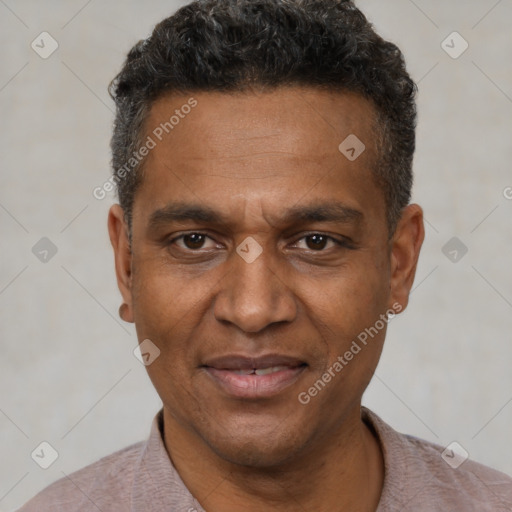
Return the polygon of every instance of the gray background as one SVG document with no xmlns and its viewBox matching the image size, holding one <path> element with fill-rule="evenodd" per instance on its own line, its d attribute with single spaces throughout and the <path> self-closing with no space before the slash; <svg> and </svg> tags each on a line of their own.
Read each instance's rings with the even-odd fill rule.
<svg viewBox="0 0 512 512">
<path fill-rule="evenodd" d="M 106 215 L 114 196 L 97 201 L 91 191 L 109 177 L 109 140 L 113 115 L 107 88 L 132 44 L 149 34 L 154 24 L 186 2 L 166 1 L 0 1 L 0 104 L 2 121 L 0 207 L 1 244 L 0 259 L 0 448 L 0 511 L 12 510 L 51 482 L 107 454 L 146 437 L 160 402 L 142 366 L 131 353 L 137 342 L 133 326 L 117 319 L 120 302 L 106 227 Z M 510 369 L 512 358 L 512 199 L 512 172 L 512 79 L 510 60 L 512 45 L 512 0 L 433 1 L 421 0 L 360 0 L 358 4 L 383 34 L 403 48 L 412 77 L 419 82 L 419 118 L 414 199 L 426 209 L 427 233 L 409 309 L 390 323 L 384 354 L 363 402 L 397 429 L 445 445 L 457 440 L 472 458 L 511 474 L 512 378 Z M 57 461 L 44 471 L 29 456 L 41 441 L 48 441 L 59 453 Z M 56 52 L 44 60 L 30 46 L 42 31 L 48 31 L 60 44 Z M 440 45 L 455 30 L 470 44 L 468 50 L 454 60 Z M 57 246 L 57 253 L 44 264 L 31 250 L 43 236 Z M 454 263 L 441 250 L 454 235 L 469 249 Z M 460 51 L 460 43 L 452 38 L 446 43 Z"/>
</svg>

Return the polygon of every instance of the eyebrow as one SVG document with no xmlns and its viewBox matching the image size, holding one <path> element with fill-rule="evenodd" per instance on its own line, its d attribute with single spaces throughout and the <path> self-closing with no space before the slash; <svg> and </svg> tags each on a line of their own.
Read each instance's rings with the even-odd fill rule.
<svg viewBox="0 0 512 512">
<path fill-rule="evenodd" d="M 363 217 L 363 212 L 338 202 L 322 202 L 292 207 L 284 212 L 281 221 L 285 224 L 304 222 L 355 223 L 361 221 Z M 228 225 L 234 222 L 222 213 L 208 206 L 194 203 L 173 202 L 152 213 L 149 220 L 149 228 L 154 229 L 173 222 L 200 222 L 215 225 Z"/>
</svg>

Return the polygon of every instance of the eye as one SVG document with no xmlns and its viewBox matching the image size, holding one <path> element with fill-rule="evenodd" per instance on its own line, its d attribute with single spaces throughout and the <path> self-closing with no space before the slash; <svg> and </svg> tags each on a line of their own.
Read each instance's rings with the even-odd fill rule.
<svg viewBox="0 0 512 512">
<path fill-rule="evenodd" d="M 327 249 L 338 246 L 339 247 L 350 247 L 348 242 L 342 241 L 321 233 L 312 233 L 304 236 L 295 242 L 296 247 L 300 242 L 305 241 L 306 247 L 298 247 L 300 248 L 316 252 L 322 252 Z M 207 234 L 198 232 L 193 232 L 178 236 L 169 241 L 167 245 L 176 245 L 183 250 L 188 250 L 193 252 L 197 252 L 202 249 L 213 249 L 217 246 L 215 243 L 209 247 L 205 247 L 205 242 L 208 239 L 214 242 Z"/>
<path fill-rule="evenodd" d="M 196 250 L 200 249 L 204 249 L 203 245 L 207 238 L 211 240 L 206 234 L 202 233 L 188 233 L 175 238 L 169 241 L 169 245 L 173 244 L 179 240 L 183 240 L 183 246 L 177 245 L 182 249 Z"/>
<path fill-rule="evenodd" d="M 327 235 L 320 233 L 311 233 L 299 239 L 297 243 L 301 241 L 306 241 L 306 249 L 309 249 L 313 251 L 320 252 L 325 249 L 327 244 L 330 242 L 336 246 L 344 246 L 348 245 L 341 241 Z"/>
</svg>

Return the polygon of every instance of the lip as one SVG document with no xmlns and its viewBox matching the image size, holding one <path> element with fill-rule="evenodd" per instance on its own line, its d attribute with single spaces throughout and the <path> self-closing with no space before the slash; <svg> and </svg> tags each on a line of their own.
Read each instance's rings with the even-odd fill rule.
<svg viewBox="0 0 512 512">
<path fill-rule="evenodd" d="M 250 399 L 269 398 L 278 394 L 296 382 L 307 366 L 305 362 L 293 357 L 276 354 L 269 354 L 263 356 L 255 357 L 239 355 L 229 355 L 210 359 L 202 366 L 206 372 L 223 391 L 232 397 Z M 271 373 L 262 375 L 236 373 L 244 370 L 263 369 L 273 367 L 282 367 Z"/>
</svg>

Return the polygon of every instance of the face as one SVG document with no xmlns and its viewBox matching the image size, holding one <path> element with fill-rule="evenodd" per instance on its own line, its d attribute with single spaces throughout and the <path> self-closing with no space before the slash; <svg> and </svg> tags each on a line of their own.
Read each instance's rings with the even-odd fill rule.
<svg viewBox="0 0 512 512">
<path fill-rule="evenodd" d="M 413 204 L 405 210 L 394 237 L 389 241 L 384 195 L 371 177 L 376 155 L 373 106 L 359 95 L 299 88 L 285 88 L 264 93 L 196 93 L 186 96 L 168 95 L 154 102 L 145 130 L 156 144 L 146 156 L 143 181 L 136 194 L 133 213 L 131 253 L 120 206 L 113 206 L 109 219 L 110 236 L 115 250 L 118 282 L 127 306 L 125 320 L 134 321 L 140 343 L 149 338 L 161 353 L 146 369 L 162 400 L 167 419 L 227 461 L 256 466 L 273 466 L 317 447 L 359 414 L 360 399 L 378 363 L 387 326 L 380 315 L 405 308 L 423 236 L 421 209 Z M 339 145 L 352 133 L 366 146 L 356 159 L 357 152 L 339 150 Z M 370 328 L 372 335 L 356 354 L 353 342 Z M 161 127 L 179 110 L 179 118 L 166 133 Z"/>
</svg>

